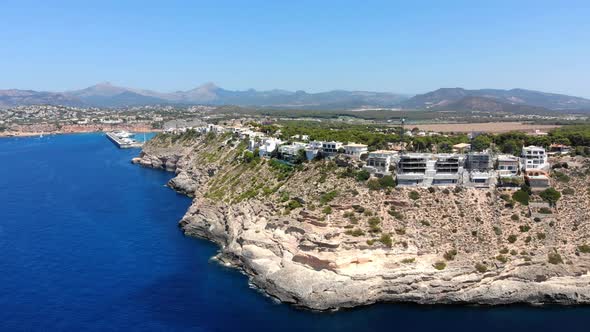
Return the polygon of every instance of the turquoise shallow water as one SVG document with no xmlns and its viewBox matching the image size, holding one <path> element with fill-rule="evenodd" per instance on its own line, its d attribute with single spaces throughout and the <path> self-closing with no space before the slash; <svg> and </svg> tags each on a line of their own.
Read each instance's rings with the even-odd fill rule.
<svg viewBox="0 0 590 332">
<path fill-rule="evenodd" d="M 204 240 L 184 237 L 176 226 L 191 201 L 163 186 L 172 175 L 161 171 L 141 168 L 130 164 L 129 160 L 138 154 L 139 150 L 119 150 L 100 133 L 32 138 L 0 138 L 0 294 L 0 331 L 283 331 L 366 331 L 389 330 L 431 331 L 438 330 L 461 331 L 590 331 L 590 307 L 567 308 L 559 307 L 537 308 L 518 306 L 487 308 L 452 306 L 378 305 L 333 313 L 313 313 L 278 304 L 249 287 L 245 276 L 210 261 L 217 248 Z"/>
</svg>

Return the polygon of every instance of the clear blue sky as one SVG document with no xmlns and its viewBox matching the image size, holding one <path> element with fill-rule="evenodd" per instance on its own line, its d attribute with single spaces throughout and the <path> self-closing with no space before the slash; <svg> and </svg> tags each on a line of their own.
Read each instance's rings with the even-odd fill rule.
<svg viewBox="0 0 590 332">
<path fill-rule="evenodd" d="M 590 97 L 590 1 L 473 1 L 224 1 L 26 1 L 3 0 L 0 9 L 0 89 L 19 88 L 55 91 L 85 87 L 105 80 L 118 85 L 169 91 L 192 88 L 210 80 L 227 89 L 281 89 L 316 91 L 335 89 L 351 89 L 419 93 L 442 87 L 491 88 L 525 88 Z"/>
</svg>

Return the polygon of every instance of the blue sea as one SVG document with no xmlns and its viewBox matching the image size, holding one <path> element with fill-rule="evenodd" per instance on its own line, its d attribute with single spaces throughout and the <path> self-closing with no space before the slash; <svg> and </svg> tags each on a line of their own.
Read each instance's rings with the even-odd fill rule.
<svg viewBox="0 0 590 332">
<path fill-rule="evenodd" d="M 590 308 L 506 306 L 501 307 L 430 306 L 383 304 L 338 312 L 314 313 L 277 303 L 249 286 L 247 278 L 235 270 L 223 267 L 210 259 L 216 253 L 217 247 L 207 241 L 183 236 L 176 224 L 190 204 L 189 199 L 163 186 L 173 174 L 132 165 L 130 161 L 140 150 L 119 150 L 101 134 L 72 135 L 0 139 L 0 331 L 351 331 L 590 331 Z"/>
</svg>

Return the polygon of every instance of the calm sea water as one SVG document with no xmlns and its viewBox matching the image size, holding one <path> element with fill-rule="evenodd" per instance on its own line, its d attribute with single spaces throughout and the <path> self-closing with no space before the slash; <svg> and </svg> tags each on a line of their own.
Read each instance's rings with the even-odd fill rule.
<svg viewBox="0 0 590 332">
<path fill-rule="evenodd" d="M 84 134 L 38 138 L 0 138 L 0 331 L 7 331 L 190 331 L 393 331 L 397 330 L 418 331 L 584 331 L 590 331 L 590 308 L 537 308 L 514 306 L 494 308 L 399 305 L 379 305 L 333 313 L 312 313 L 276 303 L 248 286 L 247 278 L 234 270 L 225 268 L 209 260 L 216 251 L 215 246 L 203 240 L 184 237 L 177 227 L 177 222 L 190 204 L 190 200 L 163 186 L 172 174 L 136 167 L 128 161 L 140 151 L 116 149 L 102 134 Z"/>
</svg>

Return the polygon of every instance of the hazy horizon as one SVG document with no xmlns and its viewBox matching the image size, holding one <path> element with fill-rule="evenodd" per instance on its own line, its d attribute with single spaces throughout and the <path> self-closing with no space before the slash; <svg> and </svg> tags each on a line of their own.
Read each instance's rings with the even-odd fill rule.
<svg viewBox="0 0 590 332">
<path fill-rule="evenodd" d="M 568 1 L 567 5 L 544 1 L 500 1 L 475 5 L 470 1 L 393 3 L 382 1 L 370 1 L 361 5 L 353 1 L 278 3 L 252 1 L 247 3 L 170 1 L 165 3 L 130 1 L 123 2 L 107 1 L 92 5 L 73 1 L 7 1 L 4 5 L 0 27 L 4 34 L 5 49 L 0 55 L 0 89 L 26 89 L 42 91 L 64 91 L 81 89 L 106 81 L 118 86 L 167 92 L 192 89 L 209 81 L 228 90 L 304 90 L 311 93 L 334 90 L 355 90 L 389 92 L 411 95 L 423 93 L 445 87 L 510 89 L 518 88 L 590 98 L 590 87 L 586 84 L 590 73 L 590 19 L 590 4 L 584 1 Z"/>
</svg>

